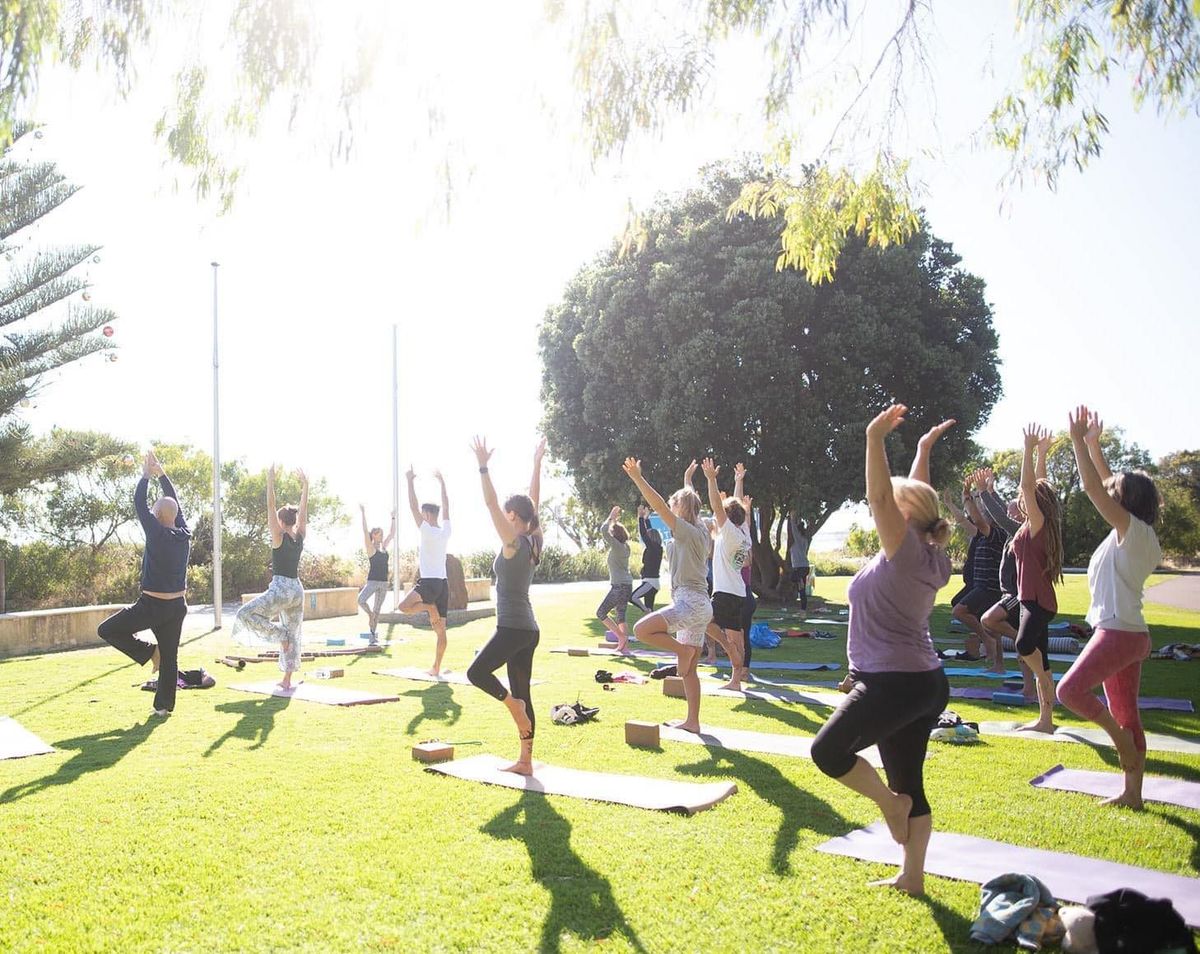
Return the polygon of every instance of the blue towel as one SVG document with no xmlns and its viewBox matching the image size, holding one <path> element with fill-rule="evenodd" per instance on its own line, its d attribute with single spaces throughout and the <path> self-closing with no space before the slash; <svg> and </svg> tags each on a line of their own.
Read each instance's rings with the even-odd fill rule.
<svg viewBox="0 0 1200 954">
<path fill-rule="evenodd" d="M 754 623 L 751 628 L 750 633 L 750 642 L 755 648 L 770 649 L 778 647 L 781 641 L 781 637 L 769 628 L 768 624 L 763 623 Z"/>
</svg>

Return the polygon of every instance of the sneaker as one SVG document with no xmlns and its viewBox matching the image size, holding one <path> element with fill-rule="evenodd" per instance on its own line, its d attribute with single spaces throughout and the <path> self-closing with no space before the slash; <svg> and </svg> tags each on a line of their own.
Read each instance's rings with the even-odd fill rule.
<svg viewBox="0 0 1200 954">
<path fill-rule="evenodd" d="M 167 717 L 171 715 L 171 710 L 163 709 L 154 709 L 153 714 L 158 717 Z"/>
</svg>

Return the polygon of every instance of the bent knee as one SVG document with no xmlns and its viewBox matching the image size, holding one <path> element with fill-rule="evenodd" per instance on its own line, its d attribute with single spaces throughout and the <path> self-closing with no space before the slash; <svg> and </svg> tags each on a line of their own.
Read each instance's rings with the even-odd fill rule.
<svg viewBox="0 0 1200 954">
<path fill-rule="evenodd" d="M 857 760 L 857 755 L 830 738 L 818 735 L 813 741 L 810 752 L 814 764 L 826 775 L 832 778 L 839 778 L 850 772 Z"/>
</svg>

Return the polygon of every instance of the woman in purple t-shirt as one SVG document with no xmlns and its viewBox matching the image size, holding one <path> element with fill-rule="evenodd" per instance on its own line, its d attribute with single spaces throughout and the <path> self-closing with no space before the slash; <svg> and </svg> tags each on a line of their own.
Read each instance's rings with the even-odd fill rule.
<svg viewBox="0 0 1200 954">
<path fill-rule="evenodd" d="M 937 494 L 929 484 L 929 455 L 933 444 L 955 422 L 949 419 L 921 436 L 909 478 L 892 478 L 886 453 L 885 437 L 903 422 L 907 407 L 895 404 L 876 417 L 866 429 L 866 491 L 882 551 L 856 575 L 849 589 L 850 611 L 848 633 L 849 695 L 818 733 L 811 748 L 813 760 L 824 773 L 877 803 L 895 841 L 903 846 L 903 865 L 899 875 L 881 882 L 912 894 L 923 894 L 925 856 L 932 829 L 931 811 L 923 789 L 923 768 L 929 736 L 948 700 L 950 688 L 929 634 L 928 621 L 938 590 L 949 581 L 952 566 L 943 548 L 952 530 L 939 511 Z M 877 744 L 885 768 L 887 785 L 858 751 Z"/>
</svg>

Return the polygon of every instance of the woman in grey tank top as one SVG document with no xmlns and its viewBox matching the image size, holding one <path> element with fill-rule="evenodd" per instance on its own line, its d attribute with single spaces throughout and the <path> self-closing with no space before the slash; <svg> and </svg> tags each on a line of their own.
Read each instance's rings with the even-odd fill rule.
<svg viewBox="0 0 1200 954">
<path fill-rule="evenodd" d="M 529 495 L 512 495 L 501 506 L 489 474 L 488 463 L 494 451 L 487 447 L 485 438 L 475 437 L 472 447 L 478 463 L 484 500 L 503 545 L 494 562 L 497 592 L 497 628 L 492 638 L 480 651 L 466 674 L 472 683 L 506 705 L 517 729 L 520 746 L 519 759 L 505 770 L 528 776 L 533 774 L 532 757 L 535 718 L 530 689 L 533 657 L 540 635 L 529 597 L 529 590 L 542 547 L 542 534 L 538 517 L 541 464 L 545 449 L 544 439 L 535 447 L 533 472 Z M 508 689 L 496 678 L 495 672 L 502 665 L 507 665 Z"/>
</svg>

